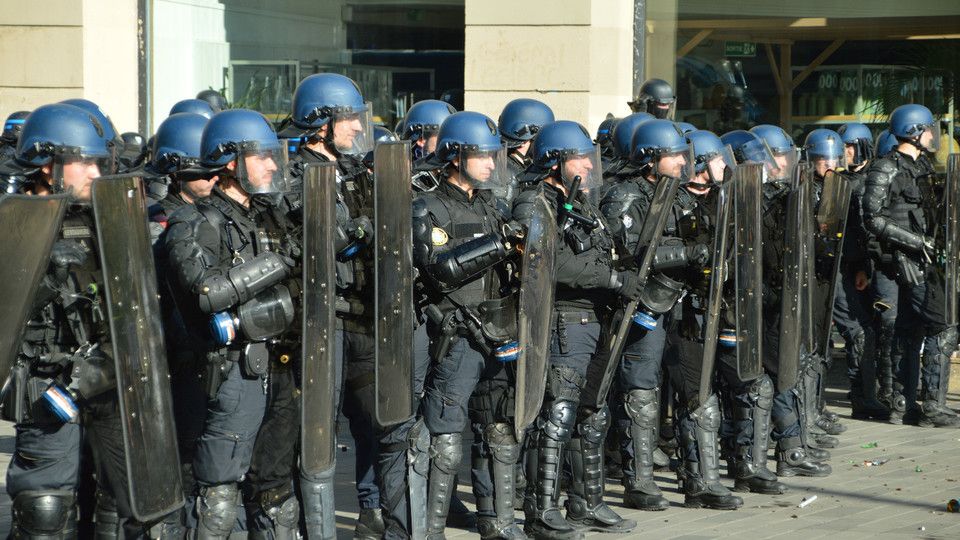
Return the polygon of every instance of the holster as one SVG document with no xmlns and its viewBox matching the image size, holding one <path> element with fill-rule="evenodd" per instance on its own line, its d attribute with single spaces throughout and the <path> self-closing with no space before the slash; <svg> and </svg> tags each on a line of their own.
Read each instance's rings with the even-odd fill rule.
<svg viewBox="0 0 960 540">
<path fill-rule="evenodd" d="M 454 320 L 455 311 L 450 311 L 444 314 L 435 304 L 429 304 L 425 311 L 431 323 L 436 326 L 439 330 L 431 339 L 429 346 L 429 354 L 431 359 L 438 361 L 444 357 L 458 338 L 457 331 L 457 326 Z"/>
<path fill-rule="evenodd" d="M 221 385 L 225 379 L 230 366 L 230 362 L 227 358 L 227 355 L 218 351 L 207 352 L 207 361 L 201 376 L 204 388 L 208 399 L 215 399 Z"/>
</svg>

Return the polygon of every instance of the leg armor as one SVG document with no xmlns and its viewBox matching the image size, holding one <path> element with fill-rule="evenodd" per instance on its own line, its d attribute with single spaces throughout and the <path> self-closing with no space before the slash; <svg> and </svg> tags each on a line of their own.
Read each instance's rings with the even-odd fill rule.
<svg viewBox="0 0 960 540">
<path fill-rule="evenodd" d="M 787 492 L 787 487 L 778 481 L 777 476 L 767 468 L 767 457 L 774 390 L 773 382 L 768 375 L 764 374 L 750 385 L 748 392 L 749 401 L 754 405 L 750 408 L 739 406 L 733 409 L 733 417 L 741 423 L 752 422 L 752 434 L 751 443 L 747 445 L 738 445 L 736 452 L 735 490 L 768 494 L 781 494 Z"/>
<path fill-rule="evenodd" d="M 298 529 L 300 513 L 299 504 L 292 487 L 288 484 L 266 490 L 256 494 L 251 501 L 246 502 L 248 516 L 262 516 L 267 519 L 258 521 L 270 521 L 270 529 L 256 528 L 251 526 L 248 535 L 250 539 L 277 540 L 296 540 Z"/>
<path fill-rule="evenodd" d="M 889 418 L 889 410 L 876 400 L 877 393 L 875 345 L 875 337 L 871 328 L 867 326 L 852 336 L 847 342 L 848 372 L 850 376 L 850 398 L 853 418 L 860 419 L 868 419 L 872 418 L 885 419 Z"/>
<path fill-rule="evenodd" d="M 237 484 L 230 483 L 213 486 L 201 487 L 197 502 L 197 528 L 195 532 L 195 540 L 225 540 L 229 537 L 237 518 L 237 508 L 240 501 L 240 492 Z"/>
<path fill-rule="evenodd" d="M 773 416 L 775 430 L 781 437 L 777 442 L 777 456 L 778 460 L 777 471 L 777 476 L 825 476 L 833 472 L 829 465 L 817 462 L 810 454 L 803 439 L 803 420 L 800 416 L 804 411 L 802 404 L 797 403 L 796 390 L 787 394 L 792 398 L 786 410 Z"/>
<path fill-rule="evenodd" d="M 300 485 L 304 519 L 307 539 L 331 539 L 336 538 L 336 525 L 334 507 L 334 476 L 335 468 L 331 467 L 328 471 L 309 479 L 301 474 Z"/>
<path fill-rule="evenodd" d="M 712 394 L 707 401 L 690 414 L 693 429 L 692 433 L 681 424 L 681 435 L 684 439 L 682 447 L 686 448 L 695 445 L 697 453 L 685 456 L 683 467 L 678 471 L 679 487 L 685 494 L 685 506 L 693 508 L 705 507 L 724 510 L 734 510 L 743 505 L 742 499 L 731 494 L 729 490 L 719 482 L 719 460 L 718 433 L 720 425 L 720 414 L 719 401 L 716 394 Z"/>
<path fill-rule="evenodd" d="M 407 481 L 410 527 L 411 538 L 421 538 L 426 535 L 427 525 L 427 515 L 426 508 L 430 462 L 430 435 L 428 430 L 421 419 L 417 421 L 411 429 L 409 435 L 409 448 L 407 452 L 408 482 Z"/>
<path fill-rule="evenodd" d="M 878 382 L 879 386 L 878 397 L 891 411 L 904 412 L 905 406 L 902 395 L 894 391 L 894 370 L 892 353 L 895 329 L 892 323 L 884 323 L 882 316 L 878 321 L 876 337 L 876 355 Z"/>
<path fill-rule="evenodd" d="M 923 427 L 955 427 L 960 425 L 960 418 L 954 412 L 947 408 L 945 402 L 949 380 L 950 356 L 957 347 L 957 327 L 949 327 L 934 336 L 929 337 L 924 348 L 922 359 L 924 375 L 923 379 L 922 412 L 919 425 Z"/>
<path fill-rule="evenodd" d="M 564 519 L 557 506 L 562 459 L 564 447 L 570 441 L 575 424 L 577 404 L 571 401 L 559 399 L 544 405 L 543 412 L 538 419 L 537 430 L 531 433 L 531 451 L 527 463 L 527 479 L 536 479 L 528 485 L 528 494 L 525 504 L 526 523 L 525 532 L 529 535 L 539 538 L 580 538 L 581 534 Z"/>
<path fill-rule="evenodd" d="M 12 521 L 10 535 L 10 539 L 65 540 L 77 537 L 76 526 L 77 516 L 75 495 L 72 491 L 44 490 L 42 491 L 23 491 L 16 495 L 12 503 Z"/>
<path fill-rule="evenodd" d="M 431 443 L 430 454 L 431 458 L 430 463 L 427 504 L 427 538 L 442 538 L 445 525 L 456 474 L 462 458 L 462 435 L 458 433 L 433 435 Z"/>
<path fill-rule="evenodd" d="M 478 519 L 478 527 L 481 538 L 526 538 L 514 522 L 514 482 L 515 466 L 521 449 L 514 435 L 512 425 L 505 423 L 494 423 L 486 426 L 483 431 L 483 441 L 489 449 L 490 459 L 486 460 L 494 490 L 493 500 L 477 501 L 478 511 L 482 505 L 493 511 L 495 517 L 483 516 Z"/>
<path fill-rule="evenodd" d="M 114 498 L 98 487 L 96 494 L 95 525 L 95 538 L 98 540 L 109 540 L 123 537 L 121 530 L 120 519 L 117 512 L 117 505 Z"/>
<path fill-rule="evenodd" d="M 579 527 L 602 532 L 613 532 L 624 533 L 629 532 L 637 526 L 635 520 L 625 520 L 610 508 L 603 500 L 605 483 L 603 457 L 604 451 L 603 444 L 610 421 L 608 408 L 604 408 L 589 414 L 578 423 L 576 432 L 571 442 L 569 456 L 572 474 L 572 481 L 569 498 L 566 503 L 567 519 Z"/>
<path fill-rule="evenodd" d="M 645 510 L 665 510 L 669 505 L 654 481 L 654 466 L 653 455 L 657 446 L 659 423 L 659 388 L 652 389 L 634 389 L 627 392 L 624 398 L 624 408 L 630 420 L 629 435 L 634 452 L 633 463 L 625 467 L 624 484 L 627 490 L 624 497 L 624 504 L 629 507 Z"/>
</svg>

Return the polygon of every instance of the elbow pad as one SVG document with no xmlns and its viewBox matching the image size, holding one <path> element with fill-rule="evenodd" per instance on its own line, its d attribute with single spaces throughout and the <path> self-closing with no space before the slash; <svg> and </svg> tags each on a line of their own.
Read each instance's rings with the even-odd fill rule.
<svg viewBox="0 0 960 540">
<path fill-rule="evenodd" d="M 456 286 L 468 280 L 505 259 L 508 255 L 508 249 L 496 234 L 487 234 L 464 243 L 439 255 L 431 270 L 434 278 L 445 285 Z"/>
<path fill-rule="evenodd" d="M 684 267 L 688 265 L 685 246 L 681 245 L 662 246 L 657 247 L 653 260 L 652 267 L 655 270 L 660 271 Z"/>
<path fill-rule="evenodd" d="M 213 313 L 248 301 L 261 291 L 279 282 L 287 277 L 289 273 L 289 268 L 280 255 L 272 252 L 265 252 L 252 259 L 230 269 L 226 275 L 216 275 L 205 278 L 200 284 L 199 304 L 201 310 L 205 313 Z"/>
</svg>

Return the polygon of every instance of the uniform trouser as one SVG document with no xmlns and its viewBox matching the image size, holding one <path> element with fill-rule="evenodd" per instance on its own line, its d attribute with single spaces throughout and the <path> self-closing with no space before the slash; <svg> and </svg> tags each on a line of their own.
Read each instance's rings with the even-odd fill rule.
<svg viewBox="0 0 960 540">
<path fill-rule="evenodd" d="M 385 538 L 409 538 L 411 534 L 410 511 L 412 504 L 423 505 L 426 501 L 411 501 L 408 497 L 408 456 L 410 431 L 419 418 L 418 413 L 408 420 L 380 431 L 378 446 L 379 450 L 378 457 L 380 498 L 386 527 Z M 429 345 L 429 338 L 426 325 L 421 325 L 414 331 L 414 379 L 415 411 L 419 410 L 419 404 L 423 391 L 425 379 L 430 366 Z"/>
<path fill-rule="evenodd" d="M 775 309 L 764 309 L 762 347 L 763 367 L 773 382 L 776 389 L 773 400 L 771 411 L 772 429 L 771 438 L 775 441 L 788 438 L 800 437 L 804 434 L 800 423 L 801 413 L 801 405 L 798 400 L 797 385 L 781 390 L 779 386 L 779 379 L 781 368 L 779 356 L 780 336 L 781 329 L 779 311 L 779 306 Z M 797 362 L 799 367 L 800 358 Z"/>
<path fill-rule="evenodd" d="M 627 336 L 618 372 L 618 386 L 616 390 L 620 398 L 614 411 L 614 417 L 620 437 L 620 446 L 625 480 L 635 477 L 636 472 L 633 468 L 634 458 L 634 447 L 630 434 L 632 419 L 628 416 L 624 407 L 624 397 L 632 390 L 640 389 L 647 390 L 659 388 L 662 380 L 662 363 L 667 334 L 665 327 L 669 317 L 663 316 L 654 330 L 648 331 L 633 323 Z"/>
<path fill-rule="evenodd" d="M 483 434 L 487 425 L 500 422 L 512 423 L 513 417 L 514 396 L 512 388 L 515 380 L 515 364 L 510 364 L 478 383 L 477 387 L 468 404 L 468 413 L 474 437 L 471 447 L 471 476 L 473 491 L 478 500 L 493 498 L 495 488 L 489 467 L 485 465 L 493 456 Z M 479 505 L 477 515 L 495 517 L 493 507 Z"/>
<path fill-rule="evenodd" d="M 894 336 L 888 352 L 879 350 L 880 341 L 878 341 L 878 357 L 888 353 L 896 385 L 906 399 L 908 406 L 916 402 L 920 371 L 920 354 L 927 319 L 924 308 L 926 289 L 926 283 L 911 286 L 906 284 L 901 285 L 882 272 L 877 272 L 873 279 L 874 303 L 881 303 L 879 322 L 878 340 L 884 334 Z"/>
<path fill-rule="evenodd" d="M 874 310 L 869 304 L 869 295 L 867 291 L 858 291 L 855 286 L 856 273 L 851 269 L 841 265 L 837 281 L 833 312 L 833 320 L 845 343 L 845 349 L 847 364 L 847 375 L 850 380 L 861 380 L 861 376 L 870 381 L 875 381 L 875 357 L 861 358 L 854 343 L 858 335 L 863 334 L 872 323 Z M 875 388 L 864 388 L 865 395 L 874 395 Z M 872 329 L 868 334 L 873 335 Z"/>
</svg>

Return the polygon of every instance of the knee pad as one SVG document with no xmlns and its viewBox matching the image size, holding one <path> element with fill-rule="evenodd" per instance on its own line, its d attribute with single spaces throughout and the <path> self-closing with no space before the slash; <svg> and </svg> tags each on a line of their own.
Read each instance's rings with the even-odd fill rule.
<svg viewBox="0 0 960 540">
<path fill-rule="evenodd" d="M 288 528 L 296 528 L 299 521 L 299 504 L 295 496 L 292 485 L 287 484 L 279 487 L 269 489 L 261 492 L 256 495 L 257 501 L 262 512 L 272 520 L 276 525 Z"/>
<path fill-rule="evenodd" d="M 566 401 L 579 402 L 581 389 L 585 382 L 584 377 L 574 370 L 564 366 L 552 366 L 548 374 L 548 382 L 547 387 L 549 394 L 556 401 Z"/>
<path fill-rule="evenodd" d="M 520 448 L 515 436 L 511 425 L 506 423 L 495 423 L 485 426 L 483 433 L 483 438 L 489 448 L 492 455 L 498 461 L 511 464 L 516 463 L 519 453 Z"/>
<path fill-rule="evenodd" d="M 590 443 L 596 445 L 600 445 L 603 441 L 610 423 L 609 408 L 605 406 L 600 409 L 592 413 L 587 415 L 578 422 L 577 427 L 580 437 Z"/>
<path fill-rule="evenodd" d="M 541 429 L 544 435 L 553 440 L 562 442 L 566 442 L 570 440 L 575 423 L 577 403 L 569 401 L 554 401 L 548 407 L 546 413 L 546 417 L 541 419 Z"/>
<path fill-rule="evenodd" d="M 230 483 L 211 486 L 201 488 L 197 502 L 198 528 L 205 528 L 217 535 L 228 536 L 232 530 L 237 514 L 237 508 L 239 496 L 239 489 L 237 484 Z"/>
<path fill-rule="evenodd" d="M 31 538 L 35 537 L 54 538 L 69 538 L 75 535 L 75 523 L 76 519 L 75 496 L 72 491 L 48 490 L 24 491 L 16 495 L 12 503 L 12 512 L 13 520 L 11 534 L 11 538 Z"/>
<path fill-rule="evenodd" d="M 652 389 L 634 389 L 629 391 L 624 397 L 624 408 L 629 418 L 637 425 L 644 428 L 657 428 L 657 420 L 659 412 L 659 402 L 660 388 L 654 388 Z"/>
<path fill-rule="evenodd" d="M 749 391 L 750 398 L 756 405 L 759 409 L 767 410 L 771 409 L 774 396 L 774 387 L 772 379 L 767 374 L 763 374 L 751 384 Z"/>
<path fill-rule="evenodd" d="M 435 466 L 445 473 L 450 474 L 455 473 L 462 459 L 462 436 L 459 432 L 458 433 L 445 434 L 433 435 L 431 443 L 431 464 Z"/>
<path fill-rule="evenodd" d="M 705 431 L 714 432 L 718 432 L 721 421 L 721 417 L 718 398 L 716 394 L 711 394 L 709 398 L 694 411 L 690 415 L 691 419 L 701 428 Z"/>
</svg>

